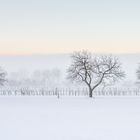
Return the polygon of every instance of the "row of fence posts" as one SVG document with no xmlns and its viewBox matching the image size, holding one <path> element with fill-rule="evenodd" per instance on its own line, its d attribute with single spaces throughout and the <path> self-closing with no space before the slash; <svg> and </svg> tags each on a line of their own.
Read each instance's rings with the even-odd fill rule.
<svg viewBox="0 0 140 140">
<path fill-rule="evenodd" d="M 27 88 L 19 90 L 18 94 L 17 95 L 16 90 L 12 90 L 11 95 L 18 96 L 57 96 L 57 98 L 59 98 L 63 96 L 84 96 L 88 97 L 89 96 L 88 89 L 85 88 L 81 89 L 61 89 L 55 88 L 54 90 L 42 89 L 41 90 L 35 89 L 37 90 L 31 89 L 33 90 L 29 89 L 25 89 Z M 106 90 L 96 90 L 93 92 L 93 96 L 140 96 L 140 91 L 139 89 L 135 89 L 129 90 L 131 89 L 123 90 L 113 89 L 110 89 Z M 4 89 L 3 92 L 4 94 L 2 95 L 10 95 L 9 93 L 11 92 L 7 92 L 7 94 L 6 93 Z M 1 93 L 1 89 L 0 92 Z M 1 96 L 2 94 L 0 94 Z"/>
<path fill-rule="evenodd" d="M 140 96 L 140 91 L 139 89 L 129 90 L 119 90 L 113 89 L 115 90 L 101 90 L 95 91 L 93 92 L 93 96 Z M 63 93 L 62 95 L 61 90 L 58 90 L 56 87 L 55 92 L 55 96 L 56 94 L 59 99 L 61 95 L 62 96 L 89 96 L 88 90 L 87 89 L 79 90 L 67 90 L 63 92 Z"/>
<path fill-rule="evenodd" d="M 71 89 L 67 90 L 68 89 L 64 90 L 59 90 L 56 88 L 54 92 L 58 99 L 59 98 L 62 96 L 88 96 L 89 94 L 87 89 L 79 90 L 69 90 Z"/>
</svg>

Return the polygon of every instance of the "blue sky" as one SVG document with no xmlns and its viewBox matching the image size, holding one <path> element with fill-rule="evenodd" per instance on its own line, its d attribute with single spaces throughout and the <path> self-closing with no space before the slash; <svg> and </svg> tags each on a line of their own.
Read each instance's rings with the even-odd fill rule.
<svg viewBox="0 0 140 140">
<path fill-rule="evenodd" d="M 48 0 L 26 0 L 22 1 L 16 0 L 6 0 L 0 2 L 0 54 L 33 54 L 56 53 L 66 53 L 71 52 L 77 50 L 81 50 L 86 49 L 93 52 L 110 53 L 136 53 L 140 52 L 140 40 L 139 42 L 140 35 L 140 1 L 132 0 Z"/>
</svg>

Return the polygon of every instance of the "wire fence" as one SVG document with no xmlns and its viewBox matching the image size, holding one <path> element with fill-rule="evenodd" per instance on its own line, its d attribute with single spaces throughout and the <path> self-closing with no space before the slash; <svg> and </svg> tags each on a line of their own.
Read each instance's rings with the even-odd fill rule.
<svg viewBox="0 0 140 140">
<path fill-rule="evenodd" d="M 0 96 L 40 96 L 55 97 L 59 98 L 64 97 L 89 97 L 89 93 L 87 88 L 79 89 L 67 89 L 69 88 L 61 89 L 57 88 L 53 89 L 49 89 L 43 88 L 39 89 L 31 88 L 2 88 L 4 89 L 0 89 Z M 140 90 L 139 88 L 125 89 L 110 88 L 108 89 L 100 89 L 93 91 L 93 97 L 106 96 L 140 96 Z"/>
</svg>

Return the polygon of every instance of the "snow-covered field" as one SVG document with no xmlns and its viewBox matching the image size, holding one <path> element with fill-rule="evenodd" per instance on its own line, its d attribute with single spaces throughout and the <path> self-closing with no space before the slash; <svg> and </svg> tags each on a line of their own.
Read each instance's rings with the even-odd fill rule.
<svg viewBox="0 0 140 140">
<path fill-rule="evenodd" d="M 0 139 L 3 140 L 140 140 L 140 97 L 100 97 L 94 99 L 90 99 L 86 97 L 82 98 L 62 98 L 58 99 L 53 97 L 52 98 L 46 97 L 0 97 Z"/>
</svg>

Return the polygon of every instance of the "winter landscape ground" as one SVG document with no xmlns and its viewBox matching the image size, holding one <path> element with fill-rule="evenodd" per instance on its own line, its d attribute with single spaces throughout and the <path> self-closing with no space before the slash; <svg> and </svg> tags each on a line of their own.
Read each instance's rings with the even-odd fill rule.
<svg viewBox="0 0 140 140">
<path fill-rule="evenodd" d="M 87 96 L 75 96 L 75 94 L 71 96 L 68 95 L 66 96 L 61 95 L 59 100 L 56 95 L 52 96 L 0 96 L 0 139 L 5 140 L 140 140 L 139 128 L 140 130 L 140 96 L 136 96 L 137 92 L 131 92 L 134 94 L 130 96 L 129 95 L 125 96 L 95 96 L 91 99 Z M 15 75 L 15 79 L 21 76 L 24 78 L 31 72 L 35 70 L 43 70 L 57 68 L 61 70 L 62 74 L 66 75 L 66 70 L 69 65 L 70 61 L 68 55 L 55 55 L 51 56 L 16 56 L 12 57 L 2 56 L 0 61 L 3 67 L 8 73 L 7 77 L 9 78 L 9 74 L 15 72 L 19 71 L 19 75 Z M 136 70 L 138 66 L 139 60 L 139 55 L 132 55 L 122 55 L 119 57 L 122 63 L 123 68 L 126 73 L 126 78 L 122 81 L 120 89 L 125 88 L 126 90 L 135 88 L 140 89 L 135 86 L 136 78 Z M 16 87 L 7 87 L 10 85 L 6 84 L 6 86 L 0 88 L 2 89 L 7 90 L 12 90 Z M 60 81 L 66 80 L 64 75 Z M 62 81 L 61 85 L 66 88 Z M 55 83 L 53 87 L 57 87 Z M 17 86 L 18 90 L 21 88 Z M 24 76 L 25 72 L 27 75 Z M 59 89 L 58 87 L 57 91 L 57 93 Z"/>
<path fill-rule="evenodd" d="M 54 97 L 51 98 L 47 97 L 0 97 L 0 109 L 1 113 L 0 118 L 0 139 L 5 140 L 40 140 L 101 140 L 140 140 L 139 128 L 140 130 L 140 108 L 139 110 L 140 102 L 140 97 L 97 97 L 93 99 L 89 99 L 88 97 L 70 98 L 64 98 L 58 99 Z"/>
</svg>

